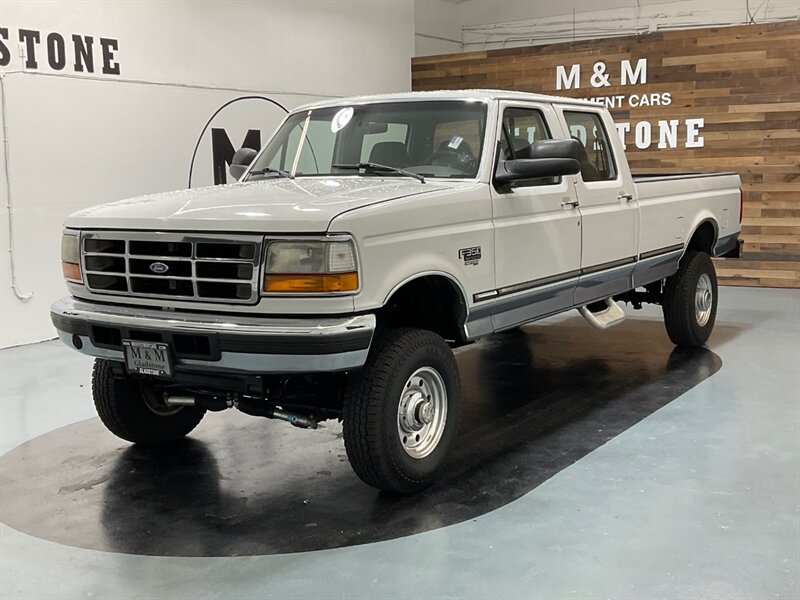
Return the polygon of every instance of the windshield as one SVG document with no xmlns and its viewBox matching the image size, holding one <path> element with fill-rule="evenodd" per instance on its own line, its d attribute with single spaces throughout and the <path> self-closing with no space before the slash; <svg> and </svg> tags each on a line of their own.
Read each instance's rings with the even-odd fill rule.
<svg viewBox="0 0 800 600">
<path fill-rule="evenodd" d="M 292 173 L 297 177 L 327 175 L 354 175 L 353 165 L 371 163 L 434 178 L 474 178 L 477 174 L 485 134 L 487 108 L 485 104 L 477 101 L 415 101 L 320 108 L 291 115 L 270 141 L 253 166 L 247 179 L 254 180 L 279 176 L 282 171 Z M 366 170 L 357 172 L 364 176 L 387 176 L 387 170 Z"/>
</svg>

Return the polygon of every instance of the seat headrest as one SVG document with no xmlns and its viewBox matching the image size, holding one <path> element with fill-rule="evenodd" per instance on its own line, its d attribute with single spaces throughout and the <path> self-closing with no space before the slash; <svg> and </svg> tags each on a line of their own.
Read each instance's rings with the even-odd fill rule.
<svg viewBox="0 0 800 600">
<path fill-rule="evenodd" d="M 404 142 L 378 142 L 373 147 L 369 156 L 369 162 L 381 164 L 394 167 L 402 168 L 408 166 L 409 159 Z"/>
</svg>

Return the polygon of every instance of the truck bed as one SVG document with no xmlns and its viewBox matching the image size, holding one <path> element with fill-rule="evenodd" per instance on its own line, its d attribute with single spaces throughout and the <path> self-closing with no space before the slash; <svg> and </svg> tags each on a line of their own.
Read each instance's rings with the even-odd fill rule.
<svg viewBox="0 0 800 600">
<path fill-rule="evenodd" d="M 739 231 L 740 193 L 740 177 L 734 172 L 723 173 L 697 173 L 635 174 L 633 178 L 640 209 L 640 254 L 686 242 L 699 225 L 705 221 L 717 223 L 716 240 L 736 235 Z"/>
<path fill-rule="evenodd" d="M 708 172 L 704 173 L 690 172 L 682 173 L 632 173 L 633 183 L 646 183 L 656 181 L 679 180 L 683 179 L 698 178 L 712 177 L 736 175 L 736 172 Z"/>
</svg>

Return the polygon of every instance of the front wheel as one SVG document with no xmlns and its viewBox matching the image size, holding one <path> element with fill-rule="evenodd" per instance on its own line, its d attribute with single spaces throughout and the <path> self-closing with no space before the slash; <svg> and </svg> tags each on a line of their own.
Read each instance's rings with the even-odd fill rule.
<svg viewBox="0 0 800 600">
<path fill-rule="evenodd" d="M 157 394 L 154 388 L 144 381 L 127 376 L 115 376 L 110 361 L 96 358 L 92 375 L 92 393 L 98 415 L 107 429 L 122 439 L 139 444 L 152 445 L 167 443 L 180 439 L 189 433 L 199 424 L 205 413 L 204 409 L 192 406 L 176 407 L 167 406 Z"/>
<path fill-rule="evenodd" d="M 707 341 L 715 324 L 718 300 L 717 278 L 713 262 L 707 253 L 696 251 L 688 251 L 681 261 L 678 272 L 667 280 L 664 289 L 662 306 L 667 332 L 672 342 L 681 347 L 700 347 Z"/>
<path fill-rule="evenodd" d="M 461 395 L 458 368 L 451 349 L 441 337 L 430 331 L 415 329 L 399 329 L 386 332 L 375 340 L 366 365 L 362 370 L 352 375 L 347 387 L 344 403 L 343 425 L 345 446 L 349 460 L 356 474 L 366 483 L 382 490 L 405 493 L 415 492 L 431 484 L 442 469 L 448 453 L 456 438 L 460 416 Z"/>
</svg>

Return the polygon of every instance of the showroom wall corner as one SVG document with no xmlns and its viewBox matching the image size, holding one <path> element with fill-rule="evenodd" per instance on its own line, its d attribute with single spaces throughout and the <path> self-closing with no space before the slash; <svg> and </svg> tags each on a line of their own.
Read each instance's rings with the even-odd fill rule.
<svg viewBox="0 0 800 600">
<path fill-rule="evenodd" d="M 0 348 L 55 337 L 48 313 L 51 302 L 66 294 L 59 267 L 60 225 L 68 214 L 81 208 L 138 195 L 188 187 L 192 160 L 191 188 L 225 180 L 224 165 L 212 151 L 211 129 L 219 130 L 223 148 L 240 146 L 247 134 L 263 142 L 282 120 L 286 109 L 327 97 L 410 90 L 410 60 L 414 53 L 414 8 L 412 0 L 320 2 L 304 1 L 238 2 L 235 12 L 225 2 L 99 3 L 28 2 L 5 0 L 0 5 L 0 70 L 2 77 L 4 144 L 1 157 L 2 222 L 0 226 Z"/>
</svg>

